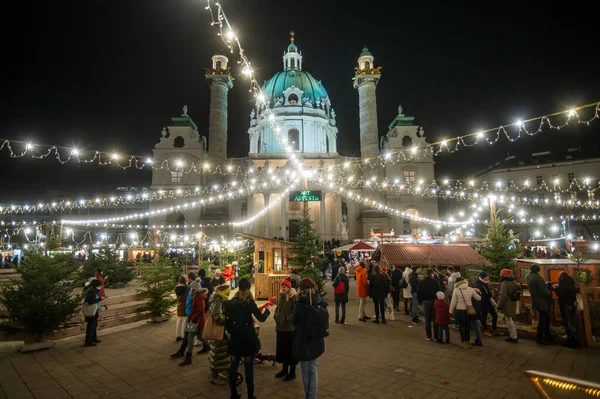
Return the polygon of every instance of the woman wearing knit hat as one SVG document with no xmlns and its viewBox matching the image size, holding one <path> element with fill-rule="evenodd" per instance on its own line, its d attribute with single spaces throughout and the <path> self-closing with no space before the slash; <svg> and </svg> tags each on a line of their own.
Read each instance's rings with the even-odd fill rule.
<svg viewBox="0 0 600 399">
<path fill-rule="evenodd" d="M 497 310 L 503 313 L 509 333 L 509 337 L 505 341 L 512 343 L 518 343 L 518 337 L 515 324 L 512 318 L 516 316 L 517 304 L 519 288 L 510 269 L 502 269 L 500 273 L 501 278 L 500 297 L 497 306 Z"/>
<path fill-rule="evenodd" d="M 209 367 L 211 371 L 211 383 L 221 385 L 224 383 L 218 379 L 219 373 L 223 372 L 229 369 L 230 361 L 229 356 L 227 352 L 228 348 L 227 340 L 224 339 L 220 340 L 214 340 L 210 341 L 209 363 Z M 226 284 L 215 286 L 214 291 L 209 300 L 209 313 L 214 324 L 224 326 L 226 321 L 223 309 L 224 302 L 228 300 L 230 292 L 230 287 Z"/>
<path fill-rule="evenodd" d="M 336 277 L 332 284 L 334 288 L 335 314 L 335 323 L 346 324 L 345 320 L 346 316 L 346 305 L 348 302 L 349 284 L 349 280 L 346 274 L 346 270 L 344 266 L 339 266 Z M 342 310 L 342 316 L 340 320 L 339 316 L 339 310 L 341 304 Z"/>
<path fill-rule="evenodd" d="M 294 324 L 293 323 L 293 312 L 294 306 L 298 298 L 296 290 L 292 286 L 291 278 L 287 277 L 281 284 L 281 291 L 277 300 L 277 306 L 274 313 L 274 318 L 276 325 L 276 332 L 277 336 L 276 343 L 276 361 L 282 364 L 282 370 L 274 376 L 277 378 L 284 378 L 284 381 L 289 381 L 295 379 L 295 373 L 297 362 L 293 355 Z"/>
</svg>

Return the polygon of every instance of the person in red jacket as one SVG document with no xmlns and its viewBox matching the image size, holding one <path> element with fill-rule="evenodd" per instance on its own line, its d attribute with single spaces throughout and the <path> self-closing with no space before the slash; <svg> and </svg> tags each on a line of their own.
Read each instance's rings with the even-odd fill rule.
<svg viewBox="0 0 600 399">
<path fill-rule="evenodd" d="M 190 316 L 190 323 L 196 324 L 197 328 L 196 332 L 188 332 L 188 345 L 184 360 L 178 366 L 184 366 L 192 364 L 192 355 L 194 344 L 194 334 L 201 338 L 206 321 L 206 304 L 208 289 L 204 288 L 201 288 L 200 281 L 196 279 L 190 286 L 192 301 L 192 310 Z"/>
<path fill-rule="evenodd" d="M 450 343 L 449 332 L 450 332 L 449 327 L 450 322 L 449 305 L 445 300 L 445 296 L 443 292 L 439 291 L 436 294 L 437 299 L 434 301 L 435 317 L 435 322 L 438 327 L 437 343 L 442 343 L 442 332 L 445 331 L 446 337 L 446 343 Z"/>
<path fill-rule="evenodd" d="M 232 266 L 229 264 L 227 264 L 223 272 L 222 271 L 222 275 L 225 280 L 225 282 L 230 284 L 231 287 L 231 283 L 235 276 L 234 273 Z M 234 287 L 232 286 L 231 288 L 233 289 Z"/>
</svg>

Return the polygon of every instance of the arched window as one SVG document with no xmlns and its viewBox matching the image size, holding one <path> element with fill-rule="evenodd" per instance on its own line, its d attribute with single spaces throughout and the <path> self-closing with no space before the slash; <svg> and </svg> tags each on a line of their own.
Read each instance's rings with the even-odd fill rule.
<svg viewBox="0 0 600 399">
<path fill-rule="evenodd" d="M 365 61 L 365 65 L 364 63 L 365 69 L 370 69 L 371 67 L 370 68 L 370 63 L 369 61 Z"/>
<path fill-rule="evenodd" d="M 216 68 L 217 70 L 221 70 L 223 68 L 221 67 L 222 65 L 221 61 L 216 61 Z"/>
<path fill-rule="evenodd" d="M 291 68 L 295 68 L 295 59 L 293 58 L 291 58 Z"/>
<path fill-rule="evenodd" d="M 241 214 L 242 220 L 245 220 L 247 216 L 248 212 L 248 203 L 246 202 L 244 202 L 241 207 Z"/>
<path fill-rule="evenodd" d="M 329 153 L 330 151 L 329 138 L 326 134 L 326 152 Z"/>
<path fill-rule="evenodd" d="M 298 96 L 294 93 L 293 93 L 289 95 L 288 100 L 289 104 L 293 105 L 297 104 L 298 100 Z"/>
<path fill-rule="evenodd" d="M 412 147 L 412 138 L 409 136 L 404 136 L 402 140 L 402 146 L 405 147 Z"/>
<path fill-rule="evenodd" d="M 292 148 L 293 150 L 297 151 L 300 149 L 299 140 L 299 132 L 297 129 L 293 128 L 288 131 L 288 143 Z"/>
<path fill-rule="evenodd" d="M 348 209 L 347 204 L 346 202 L 342 202 L 341 206 L 342 218 L 343 221 L 347 221 L 348 219 Z"/>
<path fill-rule="evenodd" d="M 173 144 L 174 147 L 179 148 L 184 147 L 185 144 L 184 141 L 183 137 L 179 136 L 174 139 Z"/>
</svg>

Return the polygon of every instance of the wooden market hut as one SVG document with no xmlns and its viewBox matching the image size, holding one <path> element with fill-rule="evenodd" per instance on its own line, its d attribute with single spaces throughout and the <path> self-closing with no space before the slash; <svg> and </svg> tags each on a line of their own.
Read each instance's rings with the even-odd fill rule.
<svg viewBox="0 0 600 399">
<path fill-rule="evenodd" d="M 526 278 L 530 271 L 532 265 L 537 264 L 540 268 L 539 274 L 546 281 L 554 283 L 558 283 L 558 277 L 562 271 L 566 272 L 583 286 L 592 287 L 598 287 L 598 281 L 595 277 L 600 275 L 600 260 L 594 259 L 589 259 L 582 262 L 578 266 L 576 262 L 570 259 L 516 259 L 516 278 L 519 283 L 526 285 Z M 588 282 L 587 284 L 581 282 Z"/>
<path fill-rule="evenodd" d="M 254 240 L 254 257 L 253 262 L 256 267 L 254 269 L 254 286 L 255 290 L 254 294 L 256 299 L 267 299 L 278 294 L 280 290 L 281 281 L 285 279 L 290 273 L 288 266 L 288 252 L 295 244 L 285 241 L 242 233 L 237 233 L 238 236 Z"/>
</svg>

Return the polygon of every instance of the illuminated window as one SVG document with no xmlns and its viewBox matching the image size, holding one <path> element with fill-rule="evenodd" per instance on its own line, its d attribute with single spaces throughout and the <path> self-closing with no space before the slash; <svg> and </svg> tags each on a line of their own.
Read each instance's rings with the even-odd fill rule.
<svg viewBox="0 0 600 399">
<path fill-rule="evenodd" d="M 293 58 L 289 61 L 291 61 L 291 68 L 295 68 L 295 59 Z"/>
<path fill-rule="evenodd" d="M 246 202 L 244 202 L 241 207 L 241 215 L 243 220 L 245 220 L 247 218 L 248 210 L 248 203 Z"/>
<path fill-rule="evenodd" d="M 369 61 L 365 61 L 365 69 L 369 69 L 371 68 L 370 63 Z"/>
<path fill-rule="evenodd" d="M 171 182 L 174 183 L 181 183 L 183 178 L 183 171 L 171 171 Z"/>
<path fill-rule="evenodd" d="M 216 61 L 216 69 L 219 70 L 221 69 L 221 65 L 222 65 L 221 61 Z"/>
<path fill-rule="evenodd" d="M 296 129 L 290 129 L 288 132 L 288 143 L 292 148 L 293 150 L 297 151 L 300 149 L 299 142 L 299 131 Z"/>
<path fill-rule="evenodd" d="M 536 176 L 536 181 L 538 186 L 542 184 L 543 180 L 543 177 L 541 176 Z"/>
<path fill-rule="evenodd" d="M 414 182 L 415 180 L 415 171 L 410 170 L 406 170 L 402 173 L 404 173 L 404 180 L 407 182 Z"/>
<path fill-rule="evenodd" d="M 283 270 L 283 262 L 282 249 L 280 248 L 274 248 L 273 251 L 273 267 L 275 271 L 279 271 Z"/>
<path fill-rule="evenodd" d="M 575 176 L 574 172 L 569 172 L 568 175 L 568 179 L 569 183 L 571 183 L 575 180 Z"/>
</svg>

